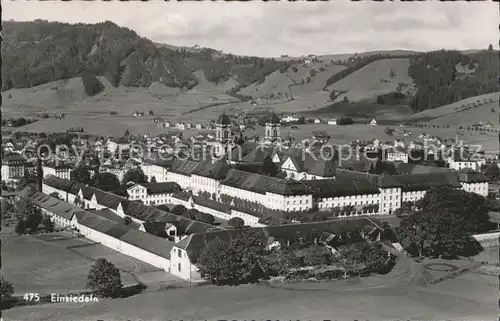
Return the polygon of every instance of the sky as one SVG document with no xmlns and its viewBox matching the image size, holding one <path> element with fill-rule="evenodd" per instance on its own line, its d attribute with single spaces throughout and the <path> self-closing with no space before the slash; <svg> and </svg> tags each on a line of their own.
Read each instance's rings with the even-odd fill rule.
<svg viewBox="0 0 500 321">
<path fill-rule="evenodd" d="M 367 51 L 401 49 L 422 51 L 444 49 L 486 49 L 490 43 L 498 49 L 498 28 L 500 21 L 498 4 L 492 1 L 472 2 L 351 2 L 340 0 L 333 0 L 329 2 L 264 2 L 260 1 L 242 2 L 166 2 L 154 0 L 149 2 L 55 1 L 2 1 L 2 20 L 26 21 L 40 19 L 52 21 L 94 23 L 108 20 L 133 30 L 152 41 L 180 46 L 192 46 L 197 45 L 242 55 L 274 57 L 286 54 L 291 55 L 350 53 Z"/>
</svg>

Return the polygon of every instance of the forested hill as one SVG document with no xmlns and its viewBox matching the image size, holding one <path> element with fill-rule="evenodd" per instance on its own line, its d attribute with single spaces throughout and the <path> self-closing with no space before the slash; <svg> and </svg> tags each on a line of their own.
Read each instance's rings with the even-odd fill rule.
<svg viewBox="0 0 500 321">
<path fill-rule="evenodd" d="M 414 112 L 435 108 L 445 105 L 467 98 L 480 95 L 499 91 L 498 77 L 499 65 L 499 51 L 494 51 L 491 47 L 487 50 L 466 54 L 456 51 L 448 51 L 444 50 L 425 53 L 414 57 L 411 62 L 408 73 L 413 80 L 418 90 L 409 102 Z"/>
<path fill-rule="evenodd" d="M 197 79 L 192 73 L 197 70 L 203 70 L 206 78 L 210 81 L 217 83 L 232 77 L 243 87 L 258 81 L 263 81 L 265 76 L 276 70 L 288 67 L 292 62 L 278 62 L 274 60 L 255 57 L 238 57 L 231 55 L 221 55 L 214 50 L 207 49 L 196 52 L 177 51 L 170 48 L 156 46 L 152 41 L 140 37 L 132 30 L 118 26 L 110 21 L 97 24 L 69 24 L 37 20 L 30 22 L 21 22 L 3 21 L 3 40 L 1 52 L 3 57 L 2 72 L 2 91 L 14 88 L 26 88 L 57 80 L 85 75 L 105 75 L 114 86 L 146 87 L 155 82 L 160 82 L 170 87 L 191 88 L 197 84 Z M 84 80 L 93 78 L 83 76 Z"/>
</svg>

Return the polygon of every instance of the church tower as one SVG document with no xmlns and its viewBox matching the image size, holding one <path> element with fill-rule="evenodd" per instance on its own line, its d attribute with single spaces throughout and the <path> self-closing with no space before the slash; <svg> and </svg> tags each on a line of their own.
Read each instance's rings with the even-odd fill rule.
<svg viewBox="0 0 500 321">
<path fill-rule="evenodd" d="M 265 125 L 265 141 L 268 143 L 279 142 L 281 137 L 280 136 L 280 118 L 276 115 L 274 111 L 268 121 Z"/>
<path fill-rule="evenodd" d="M 227 116 L 224 111 L 219 117 L 216 123 L 216 135 L 215 156 L 219 157 L 226 154 L 230 149 L 232 144 L 231 131 L 231 121 L 228 115 Z"/>
</svg>

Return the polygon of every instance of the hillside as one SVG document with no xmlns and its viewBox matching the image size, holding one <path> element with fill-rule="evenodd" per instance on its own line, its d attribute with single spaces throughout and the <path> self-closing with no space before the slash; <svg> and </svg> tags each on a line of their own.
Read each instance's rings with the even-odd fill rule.
<svg viewBox="0 0 500 321">
<path fill-rule="evenodd" d="M 199 51 L 189 51 L 185 49 L 173 49 L 166 46 L 158 46 L 149 40 L 138 36 L 134 31 L 119 26 L 109 21 L 96 24 L 70 24 L 37 20 L 31 22 L 17 22 L 3 21 L 3 40 L 1 53 L 3 58 L 2 73 L 2 91 L 14 88 L 27 88 L 58 80 L 80 76 L 83 72 L 106 77 L 113 86 L 146 87 L 157 81 L 167 86 L 190 89 L 196 86 L 198 81 L 193 73 L 198 70 L 203 70 L 206 78 L 210 81 L 217 83 L 233 78 L 242 86 L 247 86 L 257 81 L 263 81 L 264 77 L 274 71 L 288 66 L 291 62 L 278 62 L 274 60 L 254 57 L 238 57 L 231 55 L 221 56 L 219 52 L 211 49 L 203 49 Z"/>
<path fill-rule="evenodd" d="M 457 51 L 448 51 L 442 50 L 423 54 L 412 59 L 410 67 L 408 69 L 408 73 L 415 83 L 417 91 L 410 101 L 410 105 L 415 112 L 431 109 L 456 102 L 466 98 L 498 91 L 498 85 L 499 55 L 498 51 L 482 51 L 466 55 Z"/>
<path fill-rule="evenodd" d="M 336 90 L 337 91 L 348 91 L 340 96 L 335 101 L 341 101 L 346 95 L 350 101 L 358 102 L 357 101 L 369 100 L 374 102 L 379 95 L 395 92 L 400 84 L 403 84 L 403 92 L 412 92 L 413 83 L 408 74 L 408 68 L 410 65 L 410 59 L 406 58 L 397 58 L 393 59 L 384 59 L 375 61 L 365 66 L 344 78 L 327 87 L 328 91 Z"/>
<path fill-rule="evenodd" d="M 467 98 L 451 104 L 413 114 L 409 117 L 406 117 L 407 120 L 414 121 L 420 120 L 434 124 L 465 125 L 471 125 L 478 122 L 491 122 L 495 127 L 498 126 L 498 121 L 499 92 L 481 95 Z"/>
</svg>

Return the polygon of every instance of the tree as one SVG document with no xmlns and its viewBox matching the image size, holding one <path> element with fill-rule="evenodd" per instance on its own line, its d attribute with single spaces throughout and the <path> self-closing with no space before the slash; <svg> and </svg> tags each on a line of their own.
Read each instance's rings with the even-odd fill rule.
<svg viewBox="0 0 500 321">
<path fill-rule="evenodd" d="M 152 175 L 150 183 L 151 182 L 152 183 L 156 183 L 157 181 L 156 182 L 156 178 L 157 177 L 153 176 Z"/>
<path fill-rule="evenodd" d="M 136 169 L 131 169 L 126 172 L 123 177 L 122 184 L 124 185 L 129 182 L 140 183 L 147 183 L 147 178 L 142 169 L 138 168 L 134 168 Z"/>
<path fill-rule="evenodd" d="M 2 308 L 8 306 L 9 302 L 11 299 L 14 292 L 14 288 L 12 284 L 4 279 L 3 277 L 4 276 L 0 277 L 0 304 Z"/>
<path fill-rule="evenodd" d="M 202 252 L 197 265 L 202 275 L 216 285 L 235 285 L 257 281 L 259 277 L 263 276 L 262 264 L 264 259 L 265 251 L 265 244 L 264 239 L 261 234 L 253 231 L 248 231 L 240 234 L 239 236 L 228 243 L 225 243 L 217 239 L 212 240 L 206 248 Z"/>
<path fill-rule="evenodd" d="M 394 69 L 390 69 L 389 74 L 389 76 L 390 78 L 394 78 L 396 75 L 394 71 L 392 70 Z"/>
<path fill-rule="evenodd" d="M 278 172 L 279 171 L 277 167 L 272 161 L 271 157 L 269 156 L 267 156 L 264 160 L 260 168 L 260 173 L 264 175 L 269 175 L 267 176 L 275 177 Z"/>
<path fill-rule="evenodd" d="M 487 167 L 484 173 L 485 175 L 493 181 L 497 181 L 499 179 L 500 175 L 500 170 L 497 164 L 493 162 L 487 166 Z"/>
<path fill-rule="evenodd" d="M 26 229 L 25 222 L 23 219 L 18 219 L 17 223 L 15 227 L 15 231 L 18 235 L 22 235 L 24 234 Z"/>
<path fill-rule="evenodd" d="M 399 233 L 401 245 L 411 254 L 421 256 L 436 256 L 440 255 L 448 257 L 454 257 L 458 255 L 468 256 L 477 254 L 480 250 L 480 246 L 472 239 L 464 229 L 464 219 L 446 210 L 436 211 L 435 210 L 427 211 L 415 212 L 401 220 L 401 224 Z"/>
<path fill-rule="evenodd" d="M 344 96 L 343 101 L 344 102 L 349 102 L 348 96 Z"/>
<path fill-rule="evenodd" d="M 439 212 L 446 211 L 457 216 L 457 219 L 463 220 L 463 228 L 465 232 L 472 233 L 480 233 L 488 231 L 492 228 L 489 218 L 487 204 L 485 198 L 475 193 L 470 193 L 460 189 L 455 189 L 449 186 L 442 186 L 438 187 L 433 187 L 428 190 L 423 198 L 419 202 L 418 206 L 422 212 Z"/>
<path fill-rule="evenodd" d="M 239 228 L 244 226 L 244 220 L 242 218 L 238 217 L 233 217 L 228 221 L 228 225 L 233 227 L 235 228 Z"/>
<path fill-rule="evenodd" d="M 48 233 L 54 232 L 54 224 L 50 218 L 49 216 L 45 216 L 42 221 L 43 227 L 44 227 L 44 231 Z"/>
<path fill-rule="evenodd" d="M 488 49 L 489 52 L 492 52 L 493 51 L 493 47 L 492 44 L 489 44 Z"/>
<path fill-rule="evenodd" d="M 131 217 L 129 216 L 125 216 L 124 219 L 124 224 L 126 225 L 130 225 L 133 221 Z"/>
<path fill-rule="evenodd" d="M 90 184 L 91 182 L 91 178 L 90 171 L 86 168 L 83 166 L 79 166 L 70 172 L 70 179 L 84 184 Z"/>
<path fill-rule="evenodd" d="M 181 216 L 183 216 L 184 213 L 188 211 L 187 210 L 185 206 L 181 205 L 176 205 L 172 208 L 171 213 Z"/>
<path fill-rule="evenodd" d="M 120 271 L 110 262 L 103 258 L 99 258 L 91 268 L 87 277 L 87 287 L 95 291 L 100 295 L 104 297 L 113 297 L 117 296 L 122 288 L 122 284 L 121 280 Z"/>
<path fill-rule="evenodd" d="M 315 244 L 308 248 L 305 253 L 304 262 L 306 264 L 309 266 L 326 265 L 330 265 L 333 260 L 333 256 L 331 252 L 323 246 Z"/>
<path fill-rule="evenodd" d="M 124 134 L 124 137 L 126 137 L 130 136 L 130 133 L 128 129 L 127 129 Z"/>
<path fill-rule="evenodd" d="M 114 174 L 106 172 L 102 173 L 97 173 L 95 176 L 94 181 L 94 185 L 95 187 L 104 191 L 112 191 L 117 189 L 120 187 L 120 183 L 118 179 Z"/>
</svg>

